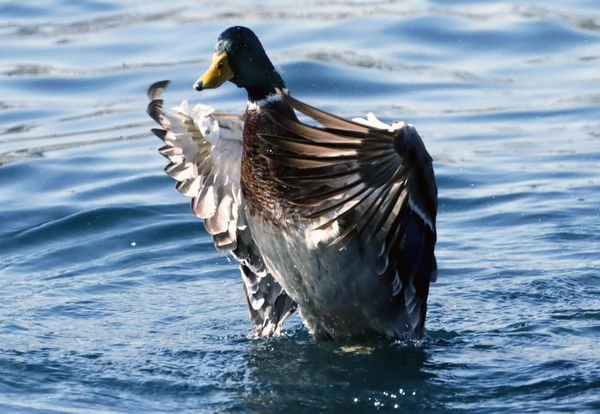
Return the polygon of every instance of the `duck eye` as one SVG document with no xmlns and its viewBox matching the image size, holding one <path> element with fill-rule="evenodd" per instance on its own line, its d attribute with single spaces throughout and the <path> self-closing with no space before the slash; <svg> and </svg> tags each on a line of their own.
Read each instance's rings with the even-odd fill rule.
<svg viewBox="0 0 600 414">
<path fill-rule="evenodd" d="M 219 62 L 217 66 L 218 69 L 221 69 L 223 66 L 223 62 Z"/>
</svg>

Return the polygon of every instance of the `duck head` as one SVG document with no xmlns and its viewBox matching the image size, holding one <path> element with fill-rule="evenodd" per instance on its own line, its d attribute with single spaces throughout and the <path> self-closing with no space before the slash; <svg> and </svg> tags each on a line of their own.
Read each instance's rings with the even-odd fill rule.
<svg viewBox="0 0 600 414">
<path fill-rule="evenodd" d="M 218 87 L 229 80 L 238 86 L 247 89 L 249 101 L 255 102 L 277 92 L 275 88 L 284 89 L 285 85 L 281 77 L 272 64 L 257 37 L 250 29 L 240 26 L 235 26 L 227 29 L 220 35 L 216 43 L 211 65 L 208 69 L 194 84 L 194 89 L 199 91 Z"/>
</svg>

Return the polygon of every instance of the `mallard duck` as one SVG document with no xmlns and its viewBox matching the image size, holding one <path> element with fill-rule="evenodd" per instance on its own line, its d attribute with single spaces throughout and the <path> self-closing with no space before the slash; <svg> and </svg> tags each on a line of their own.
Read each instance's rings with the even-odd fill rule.
<svg viewBox="0 0 600 414">
<path fill-rule="evenodd" d="M 298 308 L 308 331 L 320 338 L 341 339 L 360 336 L 373 336 L 422 338 L 430 283 L 436 279 L 437 267 L 435 260 L 437 192 L 431 158 L 415 128 L 402 122 L 386 125 L 370 113 L 366 119 L 357 118 L 350 120 L 315 108 L 291 96 L 282 78 L 269 59 L 256 35 L 248 28 L 236 26 L 227 29 L 218 37 L 210 67 L 193 85 L 197 91 L 218 87 L 228 81 L 247 91 L 248 103 L 244 115 L 215 112 L 212 108 L 199 104 L 190 109 L 185 101 L 170 111 L 164 109 L 160 96 L 169 81 L 158 82 L 150 87 L 148 113 L 163 127 L 152 131 L 166 143 L 159 151 L 171 161 L 164 170 L 177 181 L 176 190 L 191 198 L 192 211 L 201 218 L 217 249 L 230 251 L 239 262 L 250 315 L 256 337 L 279 334 L 284 320 Z M 298 121 L 295 110 L 313 120 L 318 127 Z"/>
</svg>

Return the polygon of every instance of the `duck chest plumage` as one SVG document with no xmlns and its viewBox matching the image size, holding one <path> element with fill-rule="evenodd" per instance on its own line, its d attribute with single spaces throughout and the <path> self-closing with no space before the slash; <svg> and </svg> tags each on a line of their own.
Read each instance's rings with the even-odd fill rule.
<svg viewBox="0 0 600 414">
<path fill-rule="evenodd" d="M 240 179 L 243 196 L 247 201 L 247 207 L 251 215 L 263 215 L 276 222 L 297 213 L 295 208 L 287 200 L 291 190 L 286 184 L 276 179 L 277 176 L 286 176 L 286 166 L 271 166 L 267 156 L 275 151 L 276 147 L 260 137 L 259 134 L 277 135 L 281 134 L 281 128 L 273 122 L 270 115 L 258 105 L 254 105 L 245 112 L 244 122 L 241 163 L 241 174 Z M 273 113 L 288 117 L 295 117 L 291 108 L 279 101 L 269 103 L 269 110 Z M 277 171 L 272 170 L 277 167 Z"/>
</svg>

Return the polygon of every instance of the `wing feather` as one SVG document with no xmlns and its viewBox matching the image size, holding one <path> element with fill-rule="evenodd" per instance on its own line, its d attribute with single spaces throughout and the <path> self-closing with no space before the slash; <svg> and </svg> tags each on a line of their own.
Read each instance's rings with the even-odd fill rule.
<svg viewBox="0 0 600 414">
<path fill-rule="evenodd" d="M 203 105 L 197 105 L 190 109 L 186 101 L 170 111 L 165 111 L 160 96 L 170 82 L 162 81 L 154 84 L 148 90 L 149 103 L 147 112 L 162 128 L 153 128 L 151 132 L 165 143 L 158 151 L 170 161 L 164 171 L 177 181 L 175 188 L 181 193 L 191 198 L 191 209 L 196 216 L 203 219 L 206 230 L 212 236 L 217 249 L 230 251 L 241 263 L 242 277 L 249 307 L 250 318 L 254 324 L 256 336 L 272 335 L 280 332 L 284 320 L 296 309 L 296 305 L 265 268 L 264 263 L 245 221 L 245 204 L 241 193 L 240 178 L 242 147 L 243 118 L 235 114 L 218 113 Z"/>
<path fill-rule="evenodd" d="M 405 307 L 411 327 L 418 335 L 422 333 L 429 283 L 435 279 L 437 267 L 434 254 L 436 235 L 437 191 L 431 158 L 415 128 L 403 123 L 385 124 L 370 113 L 366 119 L 348 120 L 310 106 L 281 91 L 284 101 L 322 126 L 305 125 L 296 119 L 271 116 L 272 121 L 279 127 L 276 134 L 260 135 L 274 150 L 264 155 L 275 168 L 279 164 L 293 167 L 299 172 L 275 177 L 291 188 L 289 198 L 306 220 L 318 220 L 313 230 L 318 231 L 337 224 L 340 230 L 338 236 L 328 243 L 332 245 L 344 245 L 354 238 L 361 238 L 369 243 L 381 244 L 376 270 L 389 281 L 395 299 Z M 290 169 L 272 168 L 273 173 Z"/>
</svg>

